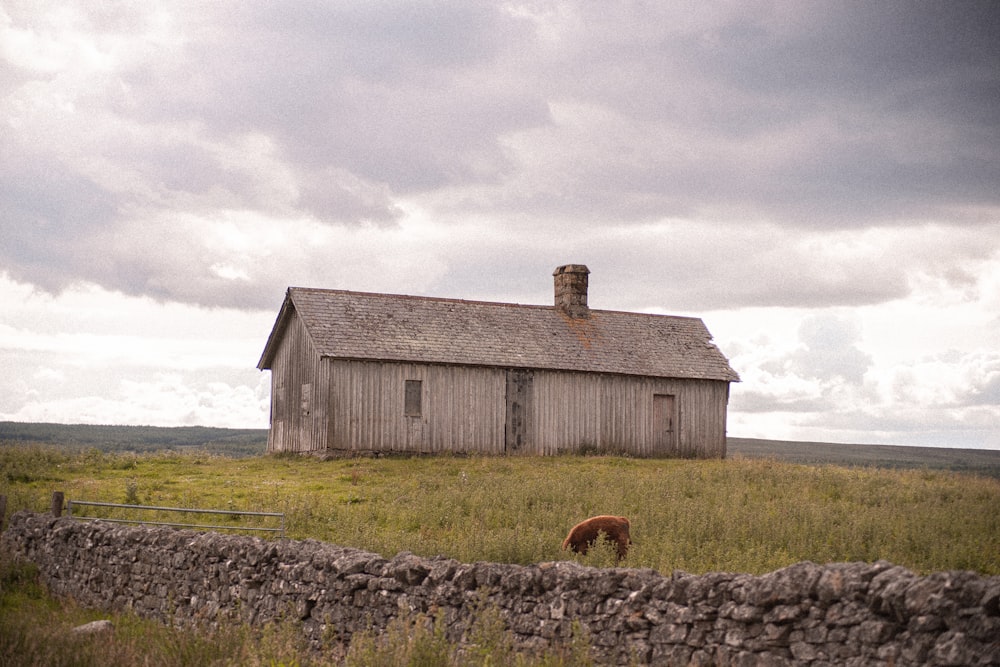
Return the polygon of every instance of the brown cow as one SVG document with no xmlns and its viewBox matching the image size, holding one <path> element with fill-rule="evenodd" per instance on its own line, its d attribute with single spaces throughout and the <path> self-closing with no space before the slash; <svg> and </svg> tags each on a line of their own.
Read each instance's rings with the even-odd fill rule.
<svg viewBox="0 0 1000 667">
<path fill-rule="evenodd" d="M 601 535 L 617 546 L 617 557 L 619 561 L 625 558 L 631 543 L 630 534 L 630 521 L 625 517 L 602 515 L 589 518 L 579 523 L 571 529 L 562 545 L 563 550 L 569 548 L 575 552 L 585 555 L 589 549 Z"/>
</svg>

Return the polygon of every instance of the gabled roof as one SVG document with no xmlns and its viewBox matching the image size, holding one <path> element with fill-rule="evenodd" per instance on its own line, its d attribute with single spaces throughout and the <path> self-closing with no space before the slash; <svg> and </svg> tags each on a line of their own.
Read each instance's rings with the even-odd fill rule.
<svg viewBox="0 0 1000 667">
<path fill-rule="evenodd" d="M 591 309 L 587 318 L 572 318 L 556 307 L 512 304 L 290 287 L 257 367 L 268 370 L 293 310 L 299 315 L 320 357 L 592 372 L 659 377 L 739 381 L 739 377 L 716 346 L 701 319 Z"/>
</svg>

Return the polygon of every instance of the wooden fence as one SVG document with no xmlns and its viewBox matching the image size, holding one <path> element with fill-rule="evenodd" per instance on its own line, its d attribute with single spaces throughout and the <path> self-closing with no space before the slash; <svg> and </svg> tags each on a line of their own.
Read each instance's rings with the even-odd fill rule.
<svg viewBox="0 0 1000 667">
<path fill-rule="evenodd" d="M 82 521 L 92 521 L 97 520 L 114 523 L 124 523 L 204 530 L 229 530 L 274 533 L 281 538 L 285 538 L 285 517 L 284 513 L 242 511 L 229 509 L 216 509 L 182 508 L 125 504 L 76 500 L 65 501 L 63 492 L 55 491 L 52 496 L 51 505 L 51 515 L 58 517 L 62 515 L 64 504 L 69 517 Z M 187 523 L 134 518 L 117 518 L 88 515 L 86 509 L 91 507 L 124 510 L 131 510 L 140 515 L 146 512 L 158 512 L 224 516 L 233 518 L 250 517 L 262 519 L 278 519 L 279 526 L 253 526 L 200 523 Z M 2 531 L 6 508 L 6 496 L 0 496 L 0 529 Z"/>
</svg>

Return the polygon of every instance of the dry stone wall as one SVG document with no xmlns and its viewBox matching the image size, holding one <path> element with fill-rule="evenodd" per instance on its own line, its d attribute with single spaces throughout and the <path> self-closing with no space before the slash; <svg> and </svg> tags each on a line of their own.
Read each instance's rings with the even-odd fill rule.
<svg viewBox="0 0 1000 667">
<path fill-rule="evenodd" d="M 1000 665 L 1000 578 L 955 571 L 920 576 L 887 562 L 818 564 L 804 562 L 761 576 L 727 573 L 662 575 L 652 570 L 588 568 L 567 560 L 525 566 L 419 557 L 404 552 L 389 560 L 376 554 L 314 541 L 268 541 L 261 538 L 73 520 L 23 512 L 14 515 L 2 539 L 9 550 L 37 564 L 51 592 L 108 610 L 131 609 L 139 615 L 184 624 L 230 620 L 258 624 L 284 619 L 298 620 L 313 643 L 348 642 L 355 632 L 383 628 L 402 613 L 421 613 L 441 618 L 450 639 L 463 642 L 470 617 L 485 603 L 500 611 L 521 650 L 543 649 L 570 640 L 576 624 L 588 634 L 596 657 L 604 664 L 711 665 Z"/>
</svg>

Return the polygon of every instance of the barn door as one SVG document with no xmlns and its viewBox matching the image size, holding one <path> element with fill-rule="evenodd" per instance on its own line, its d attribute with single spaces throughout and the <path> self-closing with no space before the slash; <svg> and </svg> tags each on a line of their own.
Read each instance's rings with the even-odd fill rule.
<svg viewBox="0 0 1000 667">
<path fill-rule="evenodd" d="M 676 402 L 674 395 L 654 394 L 653 398 L 654 450 L 656 454 L 677 454 Z"/>
<path fill-rule="evenodd" d="M 532 372 L 527 370 L 512 370 L 507 370 L 506 377 L 505 452 L 510 453 L 517 453 L 523 450 L 528 444 L 532 380 L 533 376 Z"/>
</svg>

